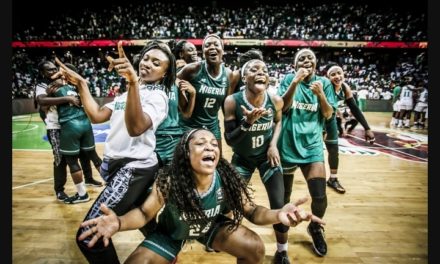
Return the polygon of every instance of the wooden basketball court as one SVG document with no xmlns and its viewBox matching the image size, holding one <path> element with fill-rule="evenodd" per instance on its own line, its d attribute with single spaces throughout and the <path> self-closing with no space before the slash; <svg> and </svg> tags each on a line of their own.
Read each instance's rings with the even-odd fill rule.
<svg viewBox="0 0 440 264">
<path fill-rule="evenodd" d="M 292 263 L 428 263 L 428 207 L 427 202 L 428 188 L 427 157 L 414 161 L 376 150 L 385 148 L 375 145 L 368 151 L 348 151 L 340 156 L 339 176 L 341 183 L 348 191 L 342 195 L 327 187 L 328 207 L 324 219 L 327 223 L 325 230 L 328 247 L 328 255 L 322 258 L 316 256 L 312 250 L 311 239 L 306 230 L 307 224 L 304 223 L 289 230 L 289 248 L 288 253 Z M 12 205 L 13 263 L 87 263 L 75 244 L 75 233 L 92 202 L 70 205 L 66 205 L 56 200 L 53 189 L 52 154 L 49 147 L 44 150 L 13 150 Z M 207 253 L 198 242 L 189 243 L 178 257 L 178 263 L 209 263 L 224 264 L 235 263 L 235 259 L 224 253 Z M 116 234 L 113 240 L 122 263 L 144 238 L 139 231 L 129 231 Z M 265 263 L 271 263 L 276 249 L 276 243 L 272 226 L 255 226 L 244 219 L 244 224 L 256 231 L 264 240 L 266 247 Z M 386 134 L 402 131 L 388 128 L 391 113 L 375 113 L 367 112 L 366 117 L 374 131 L 380 131 Z M 267 194 L 256 172 L 251 181 L 255 192 L 257 204 L 268 206 Z M 308 195 L 307 186 L 299 169 L 295 176 L 292 200 Z M 421 148 L 418 144 L 396 138 L 395 142 L 402 145 L 400 152 L 407 148 Z M 76 192 L 69 175 L 65 191 L 69 196 Z M 93 201 L 98 195 L 102 188 L 87 187 Z M 230 161 L 231 149 L 223 143 L 225 157 Z M 427 135 L 425 131 L 404 131 L 423 137 Z M 15 140 L 23 140 L 24 130 L 13 135 Z M 102 156 L 103 144 L 97 144 L 98 153 Z M 310 211 L 310 201 L 303 207 Z M 98 174 L 94 170 L 94 177 L 98 179 Z M 38 117 L 35 113 L 33 117 L 37 122 Z M 427 153 L 427 138 L 424 144 Z M 359 124 L 358 133 L 363 130 Z M 407 152 L 413 156 L 414 152 Z"/>
</svg>

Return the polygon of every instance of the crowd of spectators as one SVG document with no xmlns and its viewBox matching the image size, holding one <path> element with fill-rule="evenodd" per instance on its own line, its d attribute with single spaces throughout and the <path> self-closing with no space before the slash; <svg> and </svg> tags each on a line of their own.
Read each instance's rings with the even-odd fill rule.
<svg viewBox="0 0 440 264">
<path fill-rule="evenodd" d="M 20 41 L 51 40 L 119 39 L 183 38 L 202 38 L 209 33 L 214 33 L 226 38 L 277 39 L 366 41 L 427 41 L 427 10 L 421 10 L 414 8 L 410 10 L 394 6 L 380 7 L 362 2 L 337 2 L 331 1 L 313 5 L 313 1 L 309 3 L 293 1 L 282 4 L 273 4 L 270 0 L 245 7 L 234 7 L 184 4 L 155 1 L 144 1 L 137 3 L 122 3 L 117 6 L 111 5 L 104 5 L 99 8 L 85 8 L 80 11 L 59 13 L 39 19 L 39 21 L 31 21 L 26 25 L 25 21 L 20 21 L 21 26 L 15 25 L 17 30 L 13 35 L 13 40 Z"/>
<path fill-rule="evenodd" d="M 427 60 L 425 51 L 413 52 L 404 52 L 399 50 L 393 52 L 379 51 L 373 52 L 362 48 L 362 50 L 317 50 L 318 64 L 317 70 L 319 74 L 325 75 L 325 66 L 332 62 L 338 63 L 344 68 L 347 82 L 351 85 L 353 90 L 358 91 L 366 88 L 369 92 L 368 99 L 391 99 L 390 82 L 395 80 L 398 84 L 404 75 L 409 74 L 414 77 L 415 81 L 427 87 L 428 75 Z M 12 98 L 33 98 L 33 89 L 39 78 L 36 66 L 42 60 L 52 59 L 55 55 L 65 61 L 76 65 L 81 75 L 88 79 L 91 95 L 98 97 L 115 96 L 124 90 L 125 84 L 123 80 L 112 71 L 107 71 L 108 63 L 104 56 L 109 54 L 116 57 L 115 48 L 104 49 L 90 48 L 79 50 L 64 50 L 56 54 L 47 50 L 45 54 L 37 53 L 35 49 L 14 49 L 12 60 Z M 269 69 L 269 75 L 278 82 L 288 73 L 293 70 L 292 65 L 296 49 L 284 49 L 279 50 L 267 49 L 262 50 Z M 226 48 L 224 57 L 226 65 L 233 69 L 237 68 L 237 56 L 248 49 Z M 126 48 L 127 55 L 131 58 L 137 52 L 136 48 Z"/>
</svg>

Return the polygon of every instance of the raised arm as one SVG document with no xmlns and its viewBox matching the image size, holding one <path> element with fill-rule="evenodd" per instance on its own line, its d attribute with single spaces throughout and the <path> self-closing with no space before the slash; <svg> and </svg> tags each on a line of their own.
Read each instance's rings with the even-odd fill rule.
<svg viewBox="0 0 440 264">
<path fill-rule="evenodd" d="M 153 123 L 151 118 L 149 114 L 144 113 L 141 102 L 139 91 L 139 86 L 138 77 L 132 65 L 126 56 L 122 46 L 122 41 L 119 41 L 117 45 L 118 48 L 119 58 L 115 59 L 108 57 L 107 58 L 111 65 L 117 72 L 120 76 L 124 77 L 127 81 L 127 86 L 128 91 L 127 95 L 127 99 L 125 107 L 125 122 L 128 133 L 131 137 L 139 136 L 147 130 L 152 127 Z"/>
<path fill-rule="evenodd" d="M 293 99 L 293 96 L 296 90 L 298 84 L 307 77 L 310 73 L 308 69 L 303 68 L 299 68 L 295 75 L 293 79 L 290 83 L 286 83 L 290 80 L 286 76 L 280 85 L 288 86 L 287 90 L 282 96 L 283 101 L 283 105 L 282 112 L 286 112 L 287 111 L 291 108 Z"/>
<path fill-rule="evenodd" d="M 196 92 L 194 87 L 193 87 L 189 81 L 176 79 L 177 84 L 178 82 L 179 95 L 178 99 L 179 109 L 182 114 L 185 118 L 190 118 L 192 115 L 194 109 L 195 103 Z"/>
<path fill-rule="evenodd" d="M 112 112 L 111 110 L 104 106 L 100 107 L 98 103 L 94 99 L 91 94 L 86 80 L 81 76 L 74 71 L 70 69 L 66 66 L 57 58 L 55 58 L 56 63 L 60 66 L 60 72 L 53 77 L 59 76 L 60 74 L 64 76 L 68 82 L 76 86 L 80 94 L 82 104 L 87 115 L 92 123 L 101 123 L 109 120 Z"/>
<path fill-rule="evenodd" d="M 328 97 L 332 96 L 334 100 L 334 92 L 332 89 L 331 91 L 331 93 L 325 93 L 324 89 L 325 89 L 330 92 L 331 86 L 330 88 L 326 87 L 326 88 L 323 87 L 323 83 L 320 81 L 315 81 L 309 86 L 312 91 L 318 98 L 320 105 L 321 112 L 325 119 L 329 119 L 332 115 L 334 110 L 333 111 L 333 106 L 329 103 L 328 98 Z M 327 84 L 330 85 L 332 84 Z"/>
</svg>

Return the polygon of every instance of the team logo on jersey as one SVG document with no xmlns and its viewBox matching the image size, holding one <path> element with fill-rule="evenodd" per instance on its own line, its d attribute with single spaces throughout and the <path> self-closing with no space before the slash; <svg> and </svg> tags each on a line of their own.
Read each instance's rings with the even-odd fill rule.
<svg viewBox="0 0 440 264">
<path fill-rule="evenodd" d="M 224 197 L 223 198 L 224 194 L 223 196 L 223 190 L 224 189 L 220 188 L 216 191 L 217 202 L 219 202 L 223 201 Z"/>
<path fill-rule="evenodd" d="M 427 135 L 396 131 L 388 132 L 374 131 L 376 141 L 372 146 L 364 140 L 364 129 L 356 129 L 345 138 L 339 138 L 339 151 L 344 154 L 359 155 L 370 155 L 386 154 L 397 158 L 404 159 L 409 161 L 426 162 L 428 161 L 428 144 Z"/>
<path fill-rule="evenodd" d="M 268 117 L 272 117 L 273 116 L 273 112 L 272 108 L 270 108 L 266 110 L 267 115 Z"/>
</svg>

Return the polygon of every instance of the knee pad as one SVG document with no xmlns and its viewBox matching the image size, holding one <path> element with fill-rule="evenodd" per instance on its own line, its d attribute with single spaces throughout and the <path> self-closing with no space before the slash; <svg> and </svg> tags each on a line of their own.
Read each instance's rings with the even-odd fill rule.
<svg viewBox="0 0 440 264">
<path fill-rule="evenodd" d="M 338 144 L 326 144 L 327 149 L 328 153 L 328 161 L 330 169 L 338 169 L 339 157 L 339 151 Z"/>
<path fill-rule="evenodd" d="M 78 155 L 74 155 L 70 156 L 71 155 L 65 155 L 66 160 L 68 167 L 69 165 L 70 172 L 71 174 L 81 170 L 81 166 L 80 168 L 78 161 L 79 156 Z"/>
<path fill-rule="evenodd" d="M 288 226 L 283 225 L 282 223 L 278 223 L 278 224 L 273 225 L 273 229 L 278 232 L 280 233 L 284 233 L 288 232 L 288 231 L 290 227 Z"/>
<path fill-rule="evenodd" d="M 284 186 L 284 204 L 290 202 L 290 198 L 292 193 L 293 182 L 294 176 L 293 174 L 283 174 Z"/>
<path fill-rule="evenodd" d="M 309 192 L 311 196 L 312 200 L 311 206 L 311 210 L 313 214 L 321 218 L 324 216 L 327 206 L 326 185 L 326 179 L 324 178 L 313 178 L 307 181 Z"/>
</svg>

